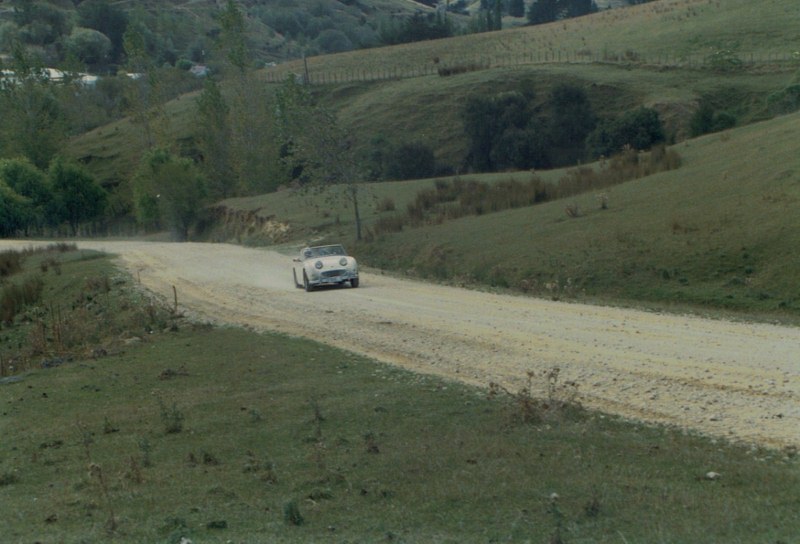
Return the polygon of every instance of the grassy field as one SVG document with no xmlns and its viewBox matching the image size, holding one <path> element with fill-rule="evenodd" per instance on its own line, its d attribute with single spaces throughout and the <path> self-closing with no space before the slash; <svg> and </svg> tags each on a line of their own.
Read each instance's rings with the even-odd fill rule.
<svg viewBox="0 0 800 544">
<path fill-rule="evenodd" d="M 573 61 L 590 60 L 661 61 L 702 63 L 708 56 L 721 49 L 732 50 L 749 59 L 751 54 L 763 59 L 770 53 L 784 58 L 797 50 L 800 44 L 793 30 L 800 20 L 795 4 L 790 0 L 765 0 L 757 4 L 744 0 L 662 0 L 658 2 L 601 12 L 591 15 L 548 24 L 411 44 L 381 49 L 379 54 L 369 49 L 306 59 L 311 75 L 327 74 L 356 75 L 362 72 L 404 73 L 438 64 L 446 67 L 482 60 L 492 65 L 501 65 L 514 59 L 533 62 L 554 61 L 569 59 Z M 270 69 L 278 76 L 289 73 L 304 73 L 303 61 L 295 61 Z"/>
<path fill-rule="evenodd" d="M 727 444 L 665 428 L 645 426 L 582 410 L 559 392 L 548 406 L 519 392 L 491 396 L 481 390 L 409 373 L 309 341 L 183 322 L 162 308 L 142 313 L 153 320 L 132 316 L 121 333 L 116 325 L 85 340 L 84 347 L 94 358 L 75 354 L 61 365 L 35 366 L 0 381 L 0 507 L 5 514 L 0 532 L 3 542 L 179 542 L 184 536 L 195 542 L 662 542 L 789 543 L 800 531 L 797 514 L 800 473 L 796 455 Z M 42 308 L 66 300 L 87 300 L 86 278 L 108 277 L 109 288 L 90 298 L 98 316 L 141 300 L 133 280 L 118 273 L 107 259 L 69 252 L 57 255 L 61 273 L 45 272 Z M 9 341 L 36 326 L 22 318 L 2 328 L 4 360 L 8 358 Z M 41 256 L 33 256 L 21 274 L 39 273 Z M 139 339 L 119 345 L 110 339 Z"/>
</svg>

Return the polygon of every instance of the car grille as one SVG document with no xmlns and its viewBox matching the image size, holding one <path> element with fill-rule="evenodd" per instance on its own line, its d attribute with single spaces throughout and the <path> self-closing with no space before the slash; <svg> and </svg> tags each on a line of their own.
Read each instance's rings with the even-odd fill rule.
<svg viewBox="0 0 800 544">
<path fill-rule="evenodd" d="M 339 269 L 340 270 L 335 270 L 323 271 L 321 274 L 322 277 L 328 278 L 333 277 L 340 276 L 345 274 L 345 270 Z"/>
</svg>

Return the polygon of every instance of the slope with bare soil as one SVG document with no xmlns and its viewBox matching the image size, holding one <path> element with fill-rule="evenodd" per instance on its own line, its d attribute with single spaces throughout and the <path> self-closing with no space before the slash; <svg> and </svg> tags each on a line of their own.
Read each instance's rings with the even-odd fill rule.
<svg viewBox="0 0 800 544">
<path fill-rule="evenodd" d="M 512 390 L 520 387 L 528 370 L 541 374 L 558 365 L 563 379 L 578 382 L 581 401 L 589 407 L 640 420 L 670 424 L 712 435 L 777 447 L 800 445 L 800 329 L 753 323 L 738 323 L 485 293 L 391 278 L 376 274 L 363 273 L 361 288 L 335 288 L 306 293 L 292 285 L 291 259 L 276 252 L 222 244 L 179 244 L 128 242 L 86 242 L 78 245 L 119 254 L 121 262 L 147 288 L 171 300 L 175 286 L 180 308 L 204 320 L 307 337 L 419 372 L 435 374 L 481 386 L 496 382 Z"/>
</svg>

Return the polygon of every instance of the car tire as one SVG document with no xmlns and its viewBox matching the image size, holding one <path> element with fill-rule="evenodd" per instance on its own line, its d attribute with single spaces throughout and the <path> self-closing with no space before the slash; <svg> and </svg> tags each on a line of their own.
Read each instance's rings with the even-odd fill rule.
<svg viewBox="0 0 800 544">
<path fill-rule="evenodd" d="M 359 285 L 359 279 L 357 278 L 353 278 L 355 279 L 351 279 L 350 282 L 352 288 L 357 288 Z"/>
<path fill-rule="evenodd" d="M 306 292 L 311 292 L 313 289 L 312 285 L 310 284 L 306 274 L 304 270 L 303 275 L 303 286 Z"/>
<path fill-rule="evenodd" d="M 293 269 L 293 274 L 294 286 L 297 288 L 301 288 L 304 286 L 298 282 L 295 269 Z"/>
</svg>

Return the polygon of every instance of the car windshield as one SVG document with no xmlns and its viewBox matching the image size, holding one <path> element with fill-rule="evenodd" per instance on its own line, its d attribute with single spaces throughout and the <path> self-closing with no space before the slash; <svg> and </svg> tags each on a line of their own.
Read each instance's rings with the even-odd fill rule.
<svg viewBox="0 0 800 544">
<path fill-rule="evenodd" d="M 303 250 L 303 255 L 305 259 L 329 256 L 346 256 L 346 253 L 342 245 L 336 245 L 322 246 L 307 248 Z"/>
</svg>

